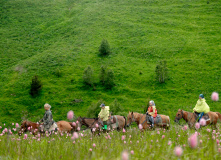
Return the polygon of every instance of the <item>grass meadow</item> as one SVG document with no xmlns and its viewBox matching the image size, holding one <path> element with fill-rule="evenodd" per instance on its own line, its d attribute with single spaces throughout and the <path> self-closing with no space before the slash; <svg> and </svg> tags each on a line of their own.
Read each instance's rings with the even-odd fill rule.
<svg viewBox="0 0 221 160">
<path fill-rule="evenodd" d="M 186 126 L 172 125 L 169 130 L 160 129 L 156 129 L 153 131 L 142 131 L 134 126 L 120 132 L 114 131 L 108 133 L 104 133 L 99 136 L 98 135 L 92 136 L 90 130 L 80 131 L 79 133 L 69 134 L 63 134 L 61 135 L 56 133 L 51 135 L 47 135 L 43 137 L 39 137 L 38 134 L 34 136 L 32 134 L 26 133 L 27 135 L 18 136 L 13 125 L 11 131 L 7 130 L 7 132 L 2 125 L 0 137 L 0 159 L 6 160 L 9 159 L 37 159 L 35 160 L 47 159 L 51 160 L 56 159 L 62 159 L 66 160 L 77 159 L 91 159 L 95 160 L 112 159 L 124 160 L 133 159 L 166 159 L 164 160 L 173 159 L 199 159 L 203 160 L 212 159 L 221 159 L 221 141 L 220 124 L 219 122 L 217 130 L 212 130 L 210 126 L 201 128 L 197 130 L 191 130 Z M 196 139 L 190 137 L 195 134 L 197 134 Z"/>
<path fill-rule="evenodd" d="M 210 97 L 213 91 L 220 93 L 221 85 L 221 29 L 221 0 L 125 0 L 33 0 L 0 0 L 0 124 L 1 128 L 0 139 L 0 159 L 114 159 L 122 159 L 122 152 L 126 151 L 131 159 L 221 159 L 220 134 L 220 128 L 214 131 L 207 127 L 197 130 L 198 144 L 196 148 L 191 148 L 188 143 L 188 138 L 196 130 L 185 130 L 180 126 L 175 125 L 173 121 L 178 108 L 191 112 L 197 101 L 199 94 L 203 93 L 212 111 L 221 112 L 221 101 L 212 101 Z M 11 123 L 20 122 L 25 119 L 35 122 L 39 121 L 44 115 L 44 103 L 49 103 L 52 107 L 54 121 L 66 120 L 68 111 L 73 110 L 76 116 L 86 116 L 91 106 L 101 100 L 108 106 L 116 100 L 121 106 L 123 110 L 120 114 L 126 116 L 128 111 L 143 112 L 149 100 L 154 100 L 159 113 L 170 116 L 172 126 L 169 131 L 160 130 L 140 132 L 137 127 L 129 128 L 125 133 L 116 131 L 92 137 L 89 131 L 80 132 L 78 139 L 73 139 L 71 135 L 64 134 L 63 136 L 53 135 L 40 138 L 27 134 L 27 138 L 19 137 L 13 129 Z M 99 81 L 99 76 L 102 65 L 109 69 L 113 70 L 115 86 L 111 89 L 106 89 Z M 167 60 L 168 79 L 162 84 L 155 80 L 155 69 L 160 60 Z M 33 97 L 29 94 L 30 90 L 31 78 L 37 75 L 43 84 L 43 88 L 38 96 Z M 84 69 L 89 66 L 93 69 L 93 78 L 94 88 L 83 84 L 83 75 Z M 111 54 L 107 56 L 99 56 L 99 46 L 104 38 L 110 43 Z M 174 155 L 174 150 L 179 145 L 183 151 L 180 157 Z M 126 137 L 122 141 L 122 136 Z"/>
</svg>

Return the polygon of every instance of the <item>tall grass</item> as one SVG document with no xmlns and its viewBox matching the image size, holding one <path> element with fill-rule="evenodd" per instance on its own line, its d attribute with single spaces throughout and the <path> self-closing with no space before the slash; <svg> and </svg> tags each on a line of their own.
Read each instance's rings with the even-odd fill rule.
<svg viewBox="0 0 221 160">
<path fill-rule="evenodd" d="M 197 100 L 200 93 L 204 94 L 212 110 L 221 112 L 220 103 L 211 101 L 210 96 L 213 91 L 220 92 L 221 85 L 220 38 L 221 14 L 220 10 L 221 2 L 217 0 L 206 1 L 202 0 L 197 1 L 185 0 L 144 0 L 126 0 L 122 1 L 112 0 L 105 1 L 101 0 L 84 0 L 78 1 L 67 0 L 63 1 L 57 0 L 0 0 L 0 7 L 1 16 L 0 23 L 0 100 L 1 104 L 0 111 L 0 122 L 5 123 L 27 119 L 37 122 L 44 113 L 43 104 L 50 103 L 55 121 L 66 119 L 66 113 L 72 109 L 76 115 L 86 116 L 86 112 L 91 105 L 101 99 L 105 101 L 107 105 L 117 99 L 123 108 L 125 115 L 129 110 L 140 112 L 144 111 L 142 107 L 146 105 L 149 99 L 153 99 L 161 113 L 169 115 L 173 119 L 178 108 L 191 111 Z M 99 73 L 102 65 L 113 71 L 115 79 L 113 89 L 107 89 L 99 83 Z M 160 85 L 155 79 L 155 68 L 160 60 L 167 60 L 169 81 Z M 34 98 L 29 95 L 31 79 L 34 75 L 38 75 L 44 86 L 40 95 Z M 83 71 L 89 64 L 93 69 L 95 84 L 94 88 L 85 86 L 83 82 Z M 105 38 L 111 46 L 111 55 L 104 57 L 98 56 L 100 43 Z M 77 103 L 75 99 L 83 100 Z"/>
<path fill-rule="evenodd" d="M 158 129 L 151 131 L 140 131 L 137 127 L 129 128 L 125 132 L 121 131 L 119 132 L 115 131 L 99 135 L 92 136 L 89 130 L 79 133 L 79 137 L 77 139 L 73 139 L 73 135 L 65 134 L 62 135 L 56 134 L 39 138 L 38 135 L 34 136 L 29 133 L 27 138 L 25 139 L 23 134 L 20 138 L 16 133 L 9 134 L 8 132 L 0 135 L 0 153 L 1 159 L 121 159 L 122 152 L 126 151 L 131 159 L 179 159 L 221 159 L 221 143 L 220 124 L 218 130 L 213 130 L 209 127 L 205 127 L 198 130 L 185 130 L 182 126 L 172 125 L 171 130 Z M 191 148 L 187 139 L 196 132 L 198 135 L 198 143 L 196 148 Z M 181 157 L 177 157 L 173 150 L 178 146 L 182 147 L 183 153 Z"/>
</svg>

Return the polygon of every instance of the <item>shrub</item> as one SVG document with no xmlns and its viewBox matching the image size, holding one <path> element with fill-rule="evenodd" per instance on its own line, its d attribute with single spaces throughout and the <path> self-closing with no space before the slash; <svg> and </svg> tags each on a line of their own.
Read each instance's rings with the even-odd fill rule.
<svg viewBox="0 0 221 160">
<path fill-rule="evenodd" d="M 99 51 L 100 55 L 105 56 L 105 55 L 109 55 L 110 53 L 110 46 L 107 40 L 103 39 L 99 48 Z"/>
<path fill-rule="evenodd" d="M 112 115 L 116 115 L 122 112 L 123 111 L 122 107 L 118 101 L 117 100 L 116 98 L 110 105 L 110 109 L 112 113 Z"/>
<path fill-rule="evenodd" d="M 106 75 L 105 78 L 105 87 L 108 89 L 112 89 L 110 88 L 114 87 L 115 83 L 114 85 L 114 72 L 112 70 L 108 70 Z"/>
<path fill-rule="evenodd" d="M 102 64 L 101 68 L 100 75 L 99 79 L 100 77 L 100 81 L 104 86 L 105 82 L 106 72 L 106 69 Z"/>
<path fill-rule="evenodd" d="M 167 81 L 168 77 L 168 72 L 167 63 L 164 59 L 163 61 L 160 61 L 159 64 L 156 65 L 156 70 L 155 68 L 156 76 L 156 80 L 160 83 L 164 83 L 166 79 Z"/>
<path fill-rule="evenodd" d="M 38 95 L 40 92 L 42 88 L 42 84 L 40 80 L 39 80 L 37 75 L 35 75 L 32 79 L 31 87 L 30 92 L 30 93 L 33 97 Z"/>
<path fill-rule="evenodd" d="M 87 85 L 93 86 L 93 71 L 91 67 L 89 66 L 84 70 L 83 77 L 83 82 Z"/>
<path fill-rule="evenodd" d="M 100 111 L 101 110 L 100 105 L 105 102 L 102 100 L 100 100 L 96 103 L 92 103 L 90 107 L 88 108 L 87 115 L 88 118 L 97 118 Z"/>
</svg>

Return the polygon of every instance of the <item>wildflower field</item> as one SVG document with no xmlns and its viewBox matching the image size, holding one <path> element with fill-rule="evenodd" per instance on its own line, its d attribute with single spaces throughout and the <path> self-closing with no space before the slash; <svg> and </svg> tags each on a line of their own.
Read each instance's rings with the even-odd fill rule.
<svg viewBox="0 0 221 160">
<path fill-rule="evenodd" d="M 71 134 L 61 134 L 55 133 L 51 135 L 47 134 L 42 138 L 39 134 L 33 135 L 29 133 L 18 136 L 15 126 L 11 126 L 12 129 L 1 127 L 0 142 L 0 159 L 97 159 L 154 159 L 206 159 L 221 159 L 221 137 L 220 130 L 221 126 L 219 122 L 217 130 L 212 130 L 210 126 L 194 130 L 195 129 L 190 129 L 186 126 L 172 125 L 169 130 L 161 129 L 156 129 L 152 131 L 143 131 L 136 127 L 130 127 L 125 130 L 119 131 L 112 131 L 108 133 L 102 133 L 99 137 L 98 135 L 92 136 L 91 131 L 87 130 L 82 131 Z"/>
</svg>

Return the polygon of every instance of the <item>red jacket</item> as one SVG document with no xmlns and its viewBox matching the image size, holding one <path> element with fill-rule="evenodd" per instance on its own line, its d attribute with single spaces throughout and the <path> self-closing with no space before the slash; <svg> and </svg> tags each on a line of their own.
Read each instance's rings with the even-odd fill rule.
<svg viewBox="0 0 221 160">
<path fill-rule="evenodd" d="M 148 108 L 148 114 L 149 114 L 153 117 L 155 118 L 157 115 L 157 110 L 154 105 L 155 111 L 156 112 L 153 112 L 153 108 L 154 107 L 150 106 Z"/>
</svg>

